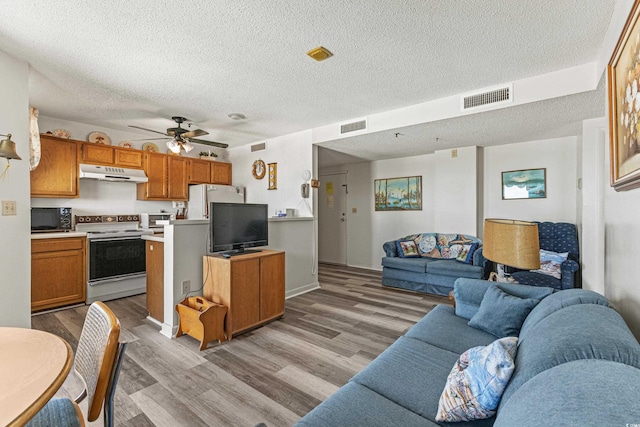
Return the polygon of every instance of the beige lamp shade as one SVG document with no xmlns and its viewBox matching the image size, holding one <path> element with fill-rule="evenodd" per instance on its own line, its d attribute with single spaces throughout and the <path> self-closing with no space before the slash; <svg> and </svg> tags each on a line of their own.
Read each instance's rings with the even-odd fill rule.
<svg viewBox="0 0 640 427">
<path fill-rule="evenodd" d="M 485 258 L 500 264 L 521 269 L 531 270 L 540 268 L 540 262 L 538 228 L 537 223 L 516 220 L 502 219 L 485 219 L 484 228 L 483 254 Z"/>
</svg>

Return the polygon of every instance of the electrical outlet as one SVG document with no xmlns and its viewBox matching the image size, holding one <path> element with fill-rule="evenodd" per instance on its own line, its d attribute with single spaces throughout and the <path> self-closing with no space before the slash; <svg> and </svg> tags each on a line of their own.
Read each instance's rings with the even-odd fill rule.
<svg viewBox="0 0 640 427">
<path fill-rule="evenodd" d="M 191 288 L 190 284 L 191 284 L 190 280 L 184 280 L 186 281 L 182 281 L 182 294 L 186 294 L 190 292 Z"/>
<path fill-rule="evenodd" d="M 14 201 L 2 201 L 2 215 L 5 216 L 16 215 L 16 202 Z"/>
</svg>

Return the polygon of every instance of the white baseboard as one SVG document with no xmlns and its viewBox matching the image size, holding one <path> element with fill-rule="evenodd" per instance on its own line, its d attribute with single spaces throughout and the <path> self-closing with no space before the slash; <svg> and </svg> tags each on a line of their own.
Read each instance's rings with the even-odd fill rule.
<svg viewBox="0 0 640 427">
<path fill-rule="evenodd" d="M 285 299 L 287 299 L 318 289 L 320 289 L 319 282 L 314 282 L 297 288 L 286 291 Z"/>
</svg>

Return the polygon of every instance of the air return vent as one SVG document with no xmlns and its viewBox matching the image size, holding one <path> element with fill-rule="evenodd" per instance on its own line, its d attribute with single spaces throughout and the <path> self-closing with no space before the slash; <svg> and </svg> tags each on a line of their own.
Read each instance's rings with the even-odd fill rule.
<svg viewBox="0 0 640 427">
<path fill-rule="evenodd" d="M 511 84 L 508 85 L 470 94 L 463 95 L 461 98 L 461 110 L 463 111 L 486 106 L 491 105 L 508 102 L 512 102 L 512 95 L 513 89 Z"/>
<path fill-rule="evenodd" d="M 340 133 L 343 134 L 347 133 L 364 129 L 366 129 L 366 120 L 362 120 L 355 122 L 341 125 L 341 128 Z"/>
<path fill-rule="evenodd" d="M 255 144 L 251 146 L 251 152 L 265 150 L 266 146 L 266 144 L 264 141 L 263 143 Z"/>
</svg>

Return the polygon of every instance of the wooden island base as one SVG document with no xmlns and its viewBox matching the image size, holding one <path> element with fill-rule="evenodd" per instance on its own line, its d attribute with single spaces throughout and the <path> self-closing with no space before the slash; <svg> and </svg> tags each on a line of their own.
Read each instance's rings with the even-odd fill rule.
<svg viewBox="0 0 640 427">
<path fill-rule="evenodd" d="M 237 255 L 227 258 L 220 255 L 203 256 L 204 298 L 227 307 L 227 314 L 225 324 L 225 329 L 227 340 L 231 340 L 232 336 L 264 324 L 283 316 L 285 299 L 285 251 L 262 250 L 259 252 Z"/>
</svg>

